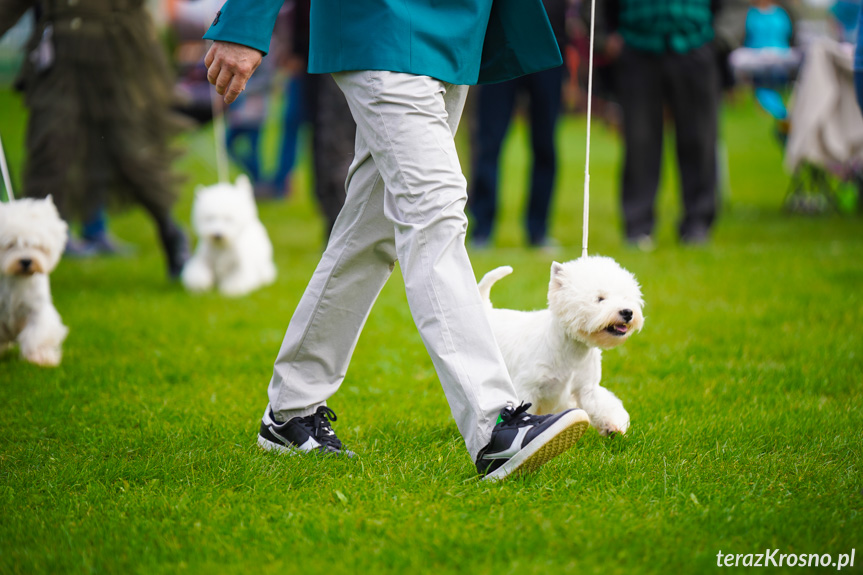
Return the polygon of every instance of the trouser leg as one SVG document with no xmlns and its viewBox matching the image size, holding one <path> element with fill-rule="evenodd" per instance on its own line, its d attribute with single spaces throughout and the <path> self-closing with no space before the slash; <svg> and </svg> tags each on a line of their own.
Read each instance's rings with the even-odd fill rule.
<svg viewBox="0 0 863 575">
<path fill-rule="evenodd" d="M 478 88 L 475 143 L 476 144 L 469 203 L 474 220 L 471 232 L 474 239 L 482 241 L 487 240 L 492 234 L 496 217 L 499 168 L 499 159 L 502 145 L 509 127 L 516 97 L 517 84 L 514 80 L 497 84 L 482 85 Z"/>
<path fill-rule="evenodd" d="M 529 242 L 534 245 L 540 244 L 547 238 L 548 218 L 556 177 L 557 159 L 555 140 L 555 131 L 561 99 L 563 72 L 563 66 L 534 74 L 524 78 L 529 91 L 530 105 L 531 138 L 533 154 L 533 165 L 526 219 Z"/>
<path fill-rule="evenodd" d="M 675 123 L 677 152 L 684 211 L 679 227 L 680 236 L 709 230 L 716 216 L 717 162 L 717 122 L 719 90 L 717 69 L 712 46 L 707 45 L 686 54 L 668 56 L 664 73 L 665 80 L 669 86 L 668 97 Z"/>
<path fill-rule="evenodd" d="M 417 327 L 434 364 L 455 420 L 473 458 L 487 443 L 501 407 L 518 401 L 485 312 L 464 243 L 467 223 L 464 211 L 467 196 L 465 180 L 460 168 L 454 138 L 467 93 L 467 87 L 450 85 L 428 77 L 388 72 L 340 73 L 335 76 L 347 99 L 356 120 L 358 133 L 367 142 L 386 186 L 384 212 L 394 226 L 396 247 L 404 278 L 408 302 Z"/>
<path fill-rule="evenodd" d="M 625 48 L 619 63 L 619 96 L 623 115 L 624 155 L 621 196 L 626 237 L 633 238 L 653 232 L 654 220 L 654 204 L 658 189 L 661 166 L 663 135 L 663 86 L 660 80 L 662 55 L 652 55 Z"/>
<path fill-rule="evenodd" d="M 396 73 L 363 71 L 335 74 L 357 123 L 357 152 L 349 182 L 347 200 L 333 230 L 333 236 L 288 329 L 270 387 L 270 401 L 275 412 L 283 418 L 310 413 L 336 391 L 341 382 L 362 325 L 395 260 L 394 246 L 401 265 L 411 312 L 439 376 L 454 417 L 472 457 L 486 445 L 500 408 L 517 400 L 483 308 L 464 245 L 466 184 L 459 167 L 453 137 L 466 96 L 465 87 L 448 85 L 427 77 Z M 360 146 L 367 146 L 370 159 L 364 159 Z M 381 216 L 389 223 L 381 227 Z"/>
<path fill-rule="evenodd" d="M 284 420 L 312 413 L 338 390 L 345 376 L 352 354 L 369 313 L 380 291 L 388 279 L 397 259 L 392 225 L 384 216 L 384 185 L 368 147 L 362 139 L 357 138 L 353 163 L 349 168 L 346 183 L 347 193 L 345 203 L 337 218 L 324 253 L 292 317 L 276 361 L 268 392 L 270 405 L 277 419 Z"/>
<path fill-rule="evenodd" d="M 315 192 L 325 223 L 325 238 L 329 237 L 337 217 L 345 201 L 346 192 L 345 188 L 346 174 L 353 159 L 356 134 L 356 127 L 343 94 L 330 75 L 313 76 L 318 84 L 317 92 L 318 100 L 314 107 L 313 149 L 314 153 Z"/>
<path fill-rule="evenodd" d="M 298 133 L 301 125 L 305 118 L 305 72 L 299 72 L 287 81 L 285 87 L 286 102 L 283 111 L 281 130 L 281 138 L 278 164 L 273 182 L 279 191 L 286 189 L 288 179 L 294 168 L 296 162 Z"/>
</svg>

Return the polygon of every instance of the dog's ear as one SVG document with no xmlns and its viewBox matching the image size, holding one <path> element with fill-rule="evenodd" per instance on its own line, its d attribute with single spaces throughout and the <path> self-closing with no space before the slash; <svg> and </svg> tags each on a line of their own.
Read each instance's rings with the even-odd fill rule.
<svg viewBox="0 0 863 575">
<path fill-rule="evenodd" d="M 562 281 L 561 277 L 563 269 L 563 265 L 555 261 L 551 265 L 551 273 L 550 282 L 553 287 L 562 287 Z"/>
<path fill-rule="evenodd" d="M 55 203 L 53 199 L 53 194 L 48 194 L 45 199 L 46 207 L 51 213 L 59 218 L 59 212 Z"/>
<path fill-rule="evenodd" d="M 250 180 L 246 174 L 240 174 L 236 179 L 235 184 L 238 189 L 243 192 L 251 196 L 253 195 L 253 188 Z"/>
</svg>

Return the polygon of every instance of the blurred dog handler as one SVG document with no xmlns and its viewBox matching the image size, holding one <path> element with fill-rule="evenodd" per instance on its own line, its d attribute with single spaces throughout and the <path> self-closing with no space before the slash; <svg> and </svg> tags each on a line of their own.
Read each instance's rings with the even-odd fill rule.
<svg viewBox="0 0 863 575">
<path fill-rule="evenodd" d="M 27 131 L 27 157 L 24 174 L 24 195 L 41 199 L 52 194 L 62 217 L 68 221 L 76 217 L 95 225 L 94 234 L 105 234 L 100 212 L 111 198 L 133 200 L 147 210 L 157 229 L 171 279 L 178 278 L 188 254 L 186 236 L 170 212 L 178 196 L 176 177 L 170 169 L 176 154 L 169 144 L 183 126 L 171 110 L 172 97 L 170 69 L 143 0 L 1 0 L 0 5 L 0 36 L 29 9 L 35 10 L 35 25 L 18 78 L 29 113 Z"/>
<path fill-rule="evenodd" d="M 623 42 L 623 49 L 618 62 L 618 91 L 623 114 L 624 156 L 621 183 L 621 199 L 626 239 L 629 244 L 647 250 L 654 247 L 655 206 L 660 180 L 666 109 L 674 119 L 676 150 L 682 196 L 682 216 L 678 227 L 680 240 L 688 245 L 708 242 L 717 211 L 717 155 L 719 88 L 719 75 L 714 48 L 713 21 L 722 4 L 717 0 L 670 0 L 659 2 L 632 0 L 607 0 L 605 4 Z"/>
<path fill-rule="evenodd" d="M 480 474 L 496 479 L 538 467 L 575 443 L 588 423 L 581 409 L 548 416 L 528 416 L 523 405 L 515 409 L 516 395 L 483 309 L 466 248 L 466 186 L 453 139 L 470 83 L 500 81 L 561 65 L 561 57 L 541 0 L 452 0 L 437 5 L 422 0 L 327 0 L 312 3 L 309 73 L 331 73 L 345 95 L 357 125 L 355 157 L 347 175 L 347 197 L 324 254 L 292 318 L 274 368 L 258 443 L 266 449 L 352 454 L 342 448 L 329 423 L 337 418 L 325 404 L 342 382 L 365 320 L 397 260 L 401 264 L 410 310 L 435 367 L 456 422 Z M 281 0 L 227 0 L 205 37 L 215 41 L 206 57 L 209 79 L 230 104 L 238 95 L 264 55 Z"/>
</svg>

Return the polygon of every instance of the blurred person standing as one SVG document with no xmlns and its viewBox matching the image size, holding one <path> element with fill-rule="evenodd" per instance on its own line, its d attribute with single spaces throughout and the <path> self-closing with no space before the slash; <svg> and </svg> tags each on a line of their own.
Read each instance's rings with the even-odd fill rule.
<svg viewBox="0 0 863 575">
<path fill-rule="evenodd" d="M 763 105 L 768 101 L 758 98 L 760 90 L 786 85 L 794 77 L 802 59 L 802 53 L 794 48 L 794 23 L 788 11 L 772 0 L 753 0 L 745 18 L 743 45 L 729 53 L 729 65 L 737 79 L 751 82 L 756 88 L 756 96 Z M 784 120 L 785 107 L 777 93 L 774 100 L 777 104 L 765 106 L 774 116 Z"/>
<path fill-rule="evenodd" d="M 659 185 L 662 160 L 665 106 L 674 119 L 678 165 L 682 192 L 683 214 L 678 226 L 679 239 L 688 245 L 708 242 L 717 211 L 717 130 L 720 89 L 714 45 L 713 19 L 717 0 L 671 0 L 660 2 L 641 0 L 607 0 L 608 18 L 613 22 L 623 41 L 623 49 L 618 62 L 618 87 L 623 116 L 624 153 L 621 188 L 624 229 L 627 242 L 642 249 L 652 249 L 655 220 L 655 202 Z"/>
<path fill-rule="evenodd" d="M 36 21 L 19 77 L 29 115 L 26 140 L 27 157 L 24 175 L 24 194 L 36 198 L 52 195 L 64 220 L 79 219 L 90 223 L 111 198 L 132 200 L 144 207 L 156 225 L 171 279 L 178 277 L 187 256 L 187 239 L 169 211 L 177 198 L 176 181 L 169 168 L 174 156 L 169 146 L 170 137 L 179 131 L 180 125 L 171 112 L 172 91 L 169 69 L 150 17 L 141 0 L 4 0 L 0 5 L 0 36 L 29 9 L 34 8 Z"/>
<path fill-rule="evenodd" d="M 548 235 L 548 223 L 557 170 L 556 129 L 561 103 L 565 66 L 560 66 L 501 83 L 478 86 L 476 109 L 472 179 L 469 196 L 469 206 L 474 219 L 472 230 L 472 245 L 477 248 L 487 247 L 492 236 L 497 210 L 501 150 L 520 96 L 527 95 L 532 157 L 533 161 L 525 219 L 528 244 L 533 247 L 549 248 L 555 245 Z M 566 24 L 567 0 L 542 0 L 561 52 L 565 52 L 567 41 Z"/>
</svg>

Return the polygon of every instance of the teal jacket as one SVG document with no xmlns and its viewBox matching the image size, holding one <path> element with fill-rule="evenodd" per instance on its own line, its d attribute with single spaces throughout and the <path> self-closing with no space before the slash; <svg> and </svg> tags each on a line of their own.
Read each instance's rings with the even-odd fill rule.
<svg viewBox="0 0 863 575">
<path fill-rule="evenodd" d="M 497 82 L 562 65 L 561 55 L 541 0 L 312 0 L 309 73 L 327 73 L 357 70 L 384 70 L 430 76 L 449 83 L 466 85 Z M 227 0 L 204 38 L 241 44 L 267 52 L 277 14 L 284 0 Z"/>
</svg>

